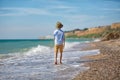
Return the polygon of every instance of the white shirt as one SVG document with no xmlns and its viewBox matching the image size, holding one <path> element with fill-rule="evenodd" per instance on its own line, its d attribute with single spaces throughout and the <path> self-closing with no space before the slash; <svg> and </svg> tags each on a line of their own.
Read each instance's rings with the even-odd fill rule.
<svg viewBox="0 0 120 80">
<path fill-rule="evenodd" d="M 59 45 L 63 44 L 64 40 L 64 32 L 60 29 L 58 29 L 54 31 L 54 33 L 55 45 Z"/>
</svg>

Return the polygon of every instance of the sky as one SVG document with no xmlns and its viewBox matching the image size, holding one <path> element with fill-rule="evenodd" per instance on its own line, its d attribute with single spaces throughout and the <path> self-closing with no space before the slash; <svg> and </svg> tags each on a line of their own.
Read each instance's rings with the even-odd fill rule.
<svg viewBox="0 0 120 80">
<path fill-rule="evenodd" d="M 113 23 L 120 22 L 120 0 L 0 0 L 0 39 L 37 39 L 42 36 L 53 35 L 53 31 L 55 30 L 56 22 L 59 21 L 63 24 L 63 26 L 62 30 L 65 31 L 76 29 L 78 28 L 81 29 L 94 27 L 106 25 L 109 25 Z"/>
</svg>

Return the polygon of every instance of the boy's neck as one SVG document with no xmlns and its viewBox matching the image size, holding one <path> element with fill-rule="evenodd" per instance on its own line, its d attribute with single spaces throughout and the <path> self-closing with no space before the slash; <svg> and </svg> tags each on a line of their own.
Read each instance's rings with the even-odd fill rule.
<svg viewBox="0 0 120 80">
<path fill-rule="evenodd" d="M 57 28 L 57 30 L 61 30 L 61 28 Z"/>
</svg>

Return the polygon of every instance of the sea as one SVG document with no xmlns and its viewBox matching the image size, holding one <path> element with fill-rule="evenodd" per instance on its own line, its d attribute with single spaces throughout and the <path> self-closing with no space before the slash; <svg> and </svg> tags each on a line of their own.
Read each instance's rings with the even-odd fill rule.
<svg viewBox="0 0 120 80">
<path fill-rule="evenodd" d="M 82 48 L 88 45 L 86 44 L 95 41 L 94 39 L 76 38 L 68 38 L 70 39 L 66 39 L 65 46 L 63 53 L 63 57 L 62 62 L 64 64 L 59 64 L 59 53 L 58 56 L 58 65 L 54 65 L 54 43 L 53 39 L 4 39 L 0 40 L 0 80 L 71 80 L 81 72 L 86 70 L 90 68 L 88 67 L 83 66 L 85 62 L 89 62 L 86 60 L 82 60 L 81 57 L 88 55 L 94 55 L 99 54 L 99 50 L 98 49 L 92 50 L 83 51 Z"/>
</svg>

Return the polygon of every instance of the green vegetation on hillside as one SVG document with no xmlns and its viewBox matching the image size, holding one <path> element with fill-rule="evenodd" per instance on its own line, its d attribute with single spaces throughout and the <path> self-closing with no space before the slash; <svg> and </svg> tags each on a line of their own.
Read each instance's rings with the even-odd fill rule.
<svg viewBox="0 0 120 80">
<path fill-rule="evenodd" d="M 71 35 L 65 37 L 67 38 L 98 38 L 102 36 L 102 33 L 97 33 L 99 34 L 88 34 L 83 36 Z"/>
</svg>

